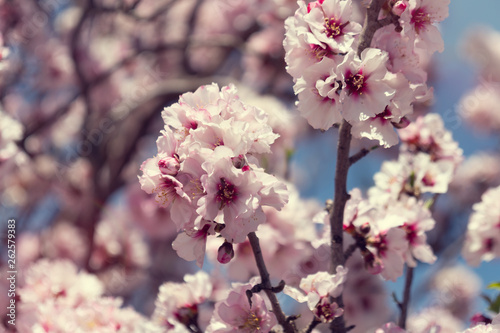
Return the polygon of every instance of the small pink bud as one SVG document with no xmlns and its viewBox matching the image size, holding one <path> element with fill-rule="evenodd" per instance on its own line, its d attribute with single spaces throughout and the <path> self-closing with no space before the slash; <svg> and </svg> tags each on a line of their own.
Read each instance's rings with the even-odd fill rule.
<svg viewBox="0 0 500 333">
<path fill-rule="evenodd" d="M 307 5 L 307 10 L 308 14 L 310 12 L 312 8 L 319 8 L 317 7 L 321 8 L 321 6 L 324 1 L 325 0 L 317 0 L 319 1 L 312 2 Z"/>
<path fill-rule="evenodd" d="M 175 157 L 168 157 L 164 159 L 163 159 L 158 162 L 158 166 L 162 174 L 174 176 L 177 175 L 178 172 L 180 168 L 179 160 Z"/>
<path fill-rule="evenodd" d="M 224 264 L 229 263 L 234 256 L 234 251 L 232 243 L 226 241 L 219 247 L 218 252 L 217 259 L 220 263 Z"/>
<path fill-rule="evenodd" d="M 396 128 L 401 129 L 405 128 L 410 124 L 410 120 L 408 118 L 404 117 L 397 123 L 393 123 L 393 126 Z"/>
<path fill-rule="evenodd" d="M 406 0 L 399 0 L 401 1 L 397 1 L 392 8 L 392 12 L 394 15 L 401 16 L 404 11 L 406 10 L 407 6 Z"/>
</svg>

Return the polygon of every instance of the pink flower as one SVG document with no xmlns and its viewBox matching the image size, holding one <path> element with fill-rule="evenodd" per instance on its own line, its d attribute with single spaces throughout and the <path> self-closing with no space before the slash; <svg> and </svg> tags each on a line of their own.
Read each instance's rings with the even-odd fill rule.
<svg viewBox="0 0 500 333">
<path fill-rule="evenodd" d="M 271 146 L 278 136 L 268 123 L 268 116 L 264 111 L 244 103 L 239 98 L 233 85 L 219 88 L 217 84 L 199 87 L 195 92 L 183 94 L 177 103 L 165 109 L 162 114 L 166 126 L 157 141 L 158 155 L 143 162 L 141 168 L 142 174 L 139 178 L 142 189 L 148 193 L 155 194 L 157 202 L 167 211 L 171 221 L 175 223 L 178 231 L 182 231 L 173 244 L 179 255 L 188 260 L 196 260 L 198 265 L 202 265 L 205 251 L 206 242 L 209 235 L 219 234 L 231 243 L 244 242 L 248 233 L 256 231 L 258 225 L 266 220 L 261 206 L 271 206 L 280 210 L 288 199 L 287 188 L 283 183 L 260 168 L 254 154 L 266 154 L 271 152 Z"/>
<path fill-rule="evenodd" d="M 299 285 L 302 291 L 290 286 L 285 286 L 284 292 L 301 303 L 306 302 L 310 310 L 315 314 L 317 318 L 324 322 L 329 322 L 342 315 L 343 309 L 339 308 L 337 303 L 330 301 L 330 297 L 337 297 L 343 292 L 343 284 L 346 280 L 348 270 L 341 266 L 337 266 L 336 273 L 332 275 L 326 272 L 319 272 L 315 274 L 309 275 L 301 280 Z"/>
<path fill-rule="evenodd" d="M 198 314 L 198 306 L 210 298 L 212 291 L 212 286 L 209 275 L 206 272 L 200 271 L 193 275 L 185 275 L 183 283 L 167 282 L 161 285 L 159 291 L 155 304 L 155 310 L 152 316 L 152 321 L 162 328 L 165 329 L 181 324 L 187 327 L 195 322 Z"/>
<path fill-rule="evenodd" d="M 238 243 L 244 241 L 247 234 L 257 230 L 257 226 L 265 221 L 264 215 L 260 207 L 260 196 L 258 192 L 262 188 L 262 184 L 257 181 L 253 172 L 236 169 L 229 158 L 221 158 L 211 162 L 207 162 L 202 165 L 208 173 L 201 178 L 201 182 L 207 194 L 198 201 L 199 208 L 196 211 L 207 220 L 213 220 L 219 217 L 226 227 L 222 230 L 222 235 L 229 241 Z"/>
<path fill-rule="evenodd" d="M 311 66 L 304 72 L 304 76 L 298 79 L 294 87 L 295 94 L 298 94 L 298 109 L 301 114 L 313 128 L 327 130 L 333 125 L 341 122 L 342 118 L 340 111 L 337 92 L 338 84 L 336 80 L 336 75 L 333 71 L 336 65 L 334 61 L 328 58 L 324 58 L 323 60 Z"/>
<path fill-rule="evenodd" d="M 389 72 L 386 76 L 386 83 L 396 91 L 390 102 L 381 113 L 362 121 L 354 122 L 351 132 L 353 136 L 358 138 L 363 137 L 373 140 L 378 140 L 380 144 L 387 148 L 398 143 L 398 136 L 395 128 L 405 128 L 409 122 L 405 117 L 413 112 L 413 108 L 412 104 L 415 100 L 415 92 L 410 86 L 410 84 L 402 73 L 393 74 Z"/>
<path fill-rule="evenodd" d="M 416 154 L 419 152 L 423 152 L 429 155 L 432 161 L 448 160 L 453 163 L 454 169 L 463 161 L 463 151 L 459 147 L 457 142 L 453 140 L 451 132 L 445 128 L 444 123 L 440 115 L 434 113 L 430 113 L 423 117 L 420 117 L 414 122 L 407 127 L 399 130 L 400 137 L 403 143 L 401 150 L 404 152 L 409 152 Z"/>
<path fill-rule="evenodd" d="M 172 242 L 172 248 L 177 252 L 178 256 L 188 261 L 196 260 L 196 264 L 201 268 L 203 265 L 205 255 L 207 239 L 208 235 L 214 235 L 216 224 L 206 220 L 204 220 L 201 228 L 199 229 L 194 228 L 190 230 L 187 229 L 183 232 L 177 235 L 176 239 Z"/>
<path fill-rule="evenodd" d="M 376 232 L 374 237 L 368 239 L 368 244 L 367 248 L 370 252 L 370 254 L 365 254 L 364 256 L 367 269 L 373 274 L 379 273 L 386 279 L 394 281 L 403 274 L 404 260 L 403 256 L 408 247 L 404 231 L 398 228 L 389 228 L 383 231 Z"/>
<path fill-rule="evenodd" d="M 395 95 L 395 90 L 389 86 L 386 78 L 387 72 L 386 63 L 388 58 L 386 53 L 378 49 L 368 48 L 362 52 L 360 60 L 353 52 L 348 53 L 344 60 L 338 67 L 336 71 L 342 81 L 339 99 L 342 106 L 342 116 L 348 121 L 352 123 L 365 120 L 385 111 L 386 106 L 390 104 L 391 98 Z"/>
<path fill-rule="evenodd" d="M 336 53 L 346 53 L 354 48 L 355 37 L 361 32 L 361 26 L 352 19 L 352 1 L 328 0 L 325 1 L 318 2 L 313 6 L 308 6 L 308 14 L 305 15 L 304 18 L 313 34 L 318 40 Z"/>
<path fill-rule="evenodd" d="M 273 327 L 277 325 L 277 321 L 273 313 L 268 310 L 263 298 L 257 293 L 252 293 L 252 305 L 249 304 L 246 292 L 252 288 L 252 284 L 233 284 L 233 288 L 225 300 L 216 303 L 213 317 L 209 325 L 206 330 L 207 333 L 221 333 L 226 332 L 247 333 L 260 332 L 265 333 L 269 332 Z"/>
<path fill-rule="evenodd" d="M 285 22 L 286 31 L 284 45 L 286 53 L 285 58 L 287 65 L 287 71 L 296 79 L 302 76 L 308 67 L 326 58 L 332 58 L 335 54 L 347 52 L 352 49 L 356 40 L 356 36 L 361 32 L 361 25 L 355 22 L 352 16 L 352 5 L 351 1 L 328 0 L 324 1 L 318 1 L 312 4 L 306 5 L 303 1 L 299 1 L 299 7 L 293 17 L 289 17 Z"/>
<path fill-rule="evenodd" d="M 488 190 L 483 195 L 480 203 L 476 203 L 473 207 L 473 213 L 471 214 L 467 229 L 465 242 L 462 250 L 462 254 L 469 264 L 476 266 L 482 261 L 490 261 L 496 258 L 500 257 L 500 206 L 498 203 L 500 199 L 500 187 L 496 187 Z"/>
<path fill-rule="evenodd" d="M 409 0 L 409 6 L 401 16 L 401 20 L 403 28 L 403 34 L 408 35 L 411 41 L 415 39 L 420 48 L 424 49 L 431 54 L 437 51 L 442 52 L 444 49 L 444 44 L 440 32 L 434 24 L 443 21 L 448 15 L 448 7 L 450 3 L 450 0 Z"/>
<path fill-rule="evenodd" d="M 19 289 L 19 294 L 23 301 L 23 306 L 34 306 L 52 299 L 71 307 L 75 306 L 83 302 L 97 299 L 104 293 L 104 287 L 97 277 L 82 271 L 78 271 L 77 267 L 71 262 L 67 260 L 56 260 L 52 261 L 45 259 L 41 259 L 30 266 L 27 270 L 25 278 L 25 286 Z"/>
<path fill-rule="evenodd" d="M 431 230 L 434 228 L 435 222 L 431 215 L 430 211 L 426 208 L 422 202 L 418 202 L 415 197 L 408 197 L 405 201 L 405 199 L 393 203 L 388 206 L 387 214 L 393 214 L 401 216 L 404 220 L 404 224 L 400 228 L 406 232 L 406 239 L 408 243 L 408 249 L 404 256 L 405 260 L 410 267 L 415 267 L 417 263 L 414 259 L 417 259 L 423 262 L 431 264 L 436 261 L 436 257 L 427 242 L 426 232 Z"/>
</svg>

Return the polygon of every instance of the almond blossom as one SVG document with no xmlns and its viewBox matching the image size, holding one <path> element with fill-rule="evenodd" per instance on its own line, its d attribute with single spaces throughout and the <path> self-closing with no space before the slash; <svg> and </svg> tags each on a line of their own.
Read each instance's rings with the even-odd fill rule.
<svg viewBox="0 0 500 333">
<path fill-rule="evenodd" d="M 500 207 L 498 204 L 500 196 L 500 187 L 496 187 L 488 190 L 483 194 L 480 202 L 473 205 L 473 211 L 468 222 L 465 242 L 462 250 L 462 254 L 469 264 L 475 266 L 479 265 L 481 261 L 490 261 L 500 256 Z"/>
<path fill-rule="evenodd" d="M 340 95 L 339 99 L 342 104 L 342 114 L 345 119 L 350 122 L 355 122 L 365 120 L 378 114 L 384 112 L 385 108 L 389 104 L 396 91 L 387 84 L 386 76 L 388 72 L 385 64 L 387 60 L 387 54 L 379 49 L 367 48 L 361 54 L 359 59 L 355 56 L 354 52 L 349 53 L 338 67 L 337 71 L 341 77 L 342 83 Z"/>
<path fill-rule="evenodd" d="M 142 189 L 148 193 L 155 194 L 157 202 L 169 211 L 171 219 L 181 233 L 174 243 L 174 247 L 182 258 L 197 261 L 198 265 L 202 266 L 207 236 L 219 234 L 229 243 L 239 243 L 244 242 L 248 233 L 256 231 L 259 224 L 266 222 L 262 206 L 271 206 L 280 210 L 288 199 L 287 187 L 275 177 L 266 173 L 253 155 L 271 153 L 271 145 L 278 136 L 267 123 L 268 117 L 264 111 L 244 103 L 239 98 L 233 85 L 220 88 L 215 84 L 199 87 L 195 92 L 186 93 L 179 97 L 179 101 L 163 111 L 162 116 L 165 122 L 165 127 L 157 141 L 158 154 L 144 162 L 141 167 L 143 173 L 139 178 Z"/>
<path fill-rule="evenodd" d="M 304 69 L 320 61 L 326 57 L 332 58 L 335 54 L 349 51 L 354 45 L 357 36 L 361 30 L 361 25 L 353 20 L 352 15 L 352 1 L 327 0 L 325 1 L 320 0 L 307 4 L 303 1 L 298 2 L 299 7 L 293 16 L 288 18 L 285 22 L 286 31 L 284 45 L 286 53 L 285 58 L 288 65 L 287 70 L 296 80 L 304 73 Z"/>
<path fill-rule="evenodd" d="M 330 298 L 339 296 L 343 290 L 343 284 L 346 280 L 348 270 L 341 266 L 336 267 L 336 274 L 330 274 L 326 272 L 319 272 L 309 275 L 301 280 L 299 286 L 302 291 L 286 285 L 284 292 L 301 303 L 306 302 L 309 308 L 320 321 L 324 322 L 330 322 L 336 317 L 343 315 L 343 309 L 339 308 L 338 304 L 330 300 Z"/>
<path fill-rule="evenodd" d="M 463 151 L 453 139 L 451 132 L 445 128 L 443 120 L 440 115 L 431 113 L 419 118 L 407 127 L 399 130 L 399 134 L 403 143 L 401 148 L 402 152 L 410 152 L 415 154 L 418 152 L 423 152 L 430 155 L 432 161 L 448 160 L 454 163 L 454 169 L 463 161 Z"/>
<path fill-rule="evenodd" d="M 448 7 L 450 3 L 450 0 L 408 0 L 409 5 L 401 16 L 401 20 L 403 28 L 403 34 L 409 36 L 410 40 L 414 40 L 419 47 L 419 48 L 424 49 L 429 53 L 433 53 L 436 51 L 442 52 L 444 49 L 444 43 L 438 29 L 434 24 L 441 22 L 448 16 Z"/>
<path fill-rule="evenodd" d="M 206 272 L 200 271 L 194 275 L 184 275 L 184 283 L 167 282 L 161 285 L 155 304 L 155 310 L 152 316 L 152 322 L 163 330 L 167 330 L 178 326 L 188 328 L 192 325 L 196 325 L 199 311 L 199 306 L 210 298 L 212 291 L 212 286 L 210 278 Z"/>
<path fill-rule="evenodd" d="M 19 307 L 18 319 L 16 327 L 21 333 L 42 332 L 48 332 L 61 333 L 70 331 L 75 332 L 115 332 L 121 329 L 130 332 L 140 331 L 141 327 L 146 324 L 147 320 L 130 307 L 123 308 L 121 298 L 103 297 L 104 286 L 100 280 L 94 275 L 78 270 L 74 264 L 66 260 L 51 260 L 41 259 L 30 266 L 27 270 L 23 285 L 18 291 L 21 300 Z"/>
<path fill-rule="evenodd" d="M 252 282 L 257 282 L 253 278 L 249 284 L 234 284 L 226 299 L 220 301 L 215 304 L 214 314 L 210 323 L 206 330 L 207 333 L 217 333 L 228 332 L 245 333 L 260 332 L 265 333 L 270 332 L 273 327 L 277 325 L 277 321 L 275 315 L 269 311 L 264 299 L 257 293 L 252 293 L 251 305 L 247 296 L 247 292 L 253 287 Z"/>
</svg>

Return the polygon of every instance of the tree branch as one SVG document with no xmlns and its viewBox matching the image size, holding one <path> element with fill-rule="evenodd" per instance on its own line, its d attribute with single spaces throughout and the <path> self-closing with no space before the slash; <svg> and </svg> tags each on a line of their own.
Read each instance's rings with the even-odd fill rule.
<svg viewBox="0 0 500 333">
<path fill-rule="evenodd" d="M 316 326 L 322 322 L 316 318 L 318 317 L 315 316 L 307 328 L 304 333 L 311 333 Z"/>
<path fill-rule="evenodd" d="M 381 28 L 385 26 L 393 23 L 398 25 L 398 20 L 396 16 L 391 13 L 388 17 L 384 19 L 379 21 L 378 18 L 381 9 L 383 5 L 386 0 L 372 0 L 370 4 L 367 9 L 367 15 L 366 15 L 362 33 L 361 32 L 360 42 L 358 46 L 358 56 L 360 56 L 363 50 L 370 47 L 373 37 L 376 31 Z"/>
<path fill-rule="evenodd" d="M 343 247 L 343 218 L 345 205 L 349 197 L 347 190 L 347 177 L 349 168 L 351 164 L 349 156 L 351 137 L 351 125 L 344 119 L 339 130 L 339 137 L 337 151 L 337 158 L 335 174 L 335 188 L 333 209 L 330 216 L 331 238 L 331 265 L 330 269 L 331 273 L 335 273 L 338 265 L 345 265 L 345 257 Z M 365 48 L 370 46 L 371 42 L 376 31 L 387 23 L 378 21 L 378 16 L 385 0 L 373 0 L 368 8 L 357 52 L 359 57 Z M 343 333 L 347 332 L 343 315 L 334 319 L 330 326 L 331 332 Z M 334 300 L 340 307 L 344 307 L 343 303 L 342 294 Z"/>
<path fill-rule="evenodd" d="M 399 326 L 404 329 L 406 328 L 406 322 L 409 304 L 410 300 L 411 292 L 411 286 L 413 278 L 413 273 L 414 269 L 411 267 L 407 267 L 405 284 L 403 296 L 403 300 L 400 304 L 401 314 L 399 319 L 398 326 Z"/>
<path fill-rule="evenodd" d="M 262 253 L 257 235 L 253 232 L 248 234 L 248 238 L 252 248 L 256 262 L 260 275 L 262 288 L 268 297 L 271 303 L 273 311 L 279 323 L 283 328 L 284 332 L 289 333 L 293 333 L 298 332 L 294 326 L 291 322 L 287 320 L 286 316 L 282 310 L 278 300 L 275 294 L 272 290 L 272 287 L 267 269 L 263 258 Z"/>
<path fill-rule="evenodd" d="M 358 247 L 358 244 L 356 243 L 352 243 L 347 249 L 344 254 L 344 259 L 346 262 L 355 251 Z"/>
<path fill-rule="evenodd" d="M 331 265 L 330 270 L 333 275 L 336 271 L 336 267 L 345 264 L 345 260 L 343 246 L 343 220 L 345 205 L 349 197 L 347 190 L 347 177 L 349 166 L 349 153 L 351 138 L 351 126 L 345 119 L 340 126 L 339 135 L 335 176 L 335 187 L 333 208 L 330 216 L 331 238 Z M 330 326 L 332 332 L 346 333 L 343 315 L 334 319 Z M 343 302 L 342 295 L 334 299 L 339 307 L 343 307 Z"/>
</svg>

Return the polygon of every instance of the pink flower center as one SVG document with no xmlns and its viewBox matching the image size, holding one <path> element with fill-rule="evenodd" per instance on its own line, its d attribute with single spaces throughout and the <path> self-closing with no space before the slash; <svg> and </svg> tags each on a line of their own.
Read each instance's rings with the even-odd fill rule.
<svg viewBox="0 0 500 333">
<path fill-rule="evenodd" d="M 175 199 L 176 192 L 174 183 L 169 179 L 168 178 L 164 178 L 158 186 L 153 190 L 157 195 L 156 201 L 162 205 L 166 205 L 169 201 L 173 201 L 174 197 Z"/>
<path fill-rule="evenodd" d="M 325 34 L 330 38 L 335 38 L 342 35 L 343 33 L 343 28 L 350 22 L 348 22 L 341 24 L 334 18 L 325 18 L 324 20 Z"/>
<path fill-rule="evenodd" d="M 223 209 L 226 205 L 231 203 L 236 199 L 237 195 L 237 190 L 235 186 L 229 182 L 227 182 L 225 178 L 220 178 L 220 182 L 217 186 L 218 191 L 216 195 L 216 201 L 219 202 L 219 209 Z"/>
<path fill-rule="evenodd" d="M 412 17 L 410 22 L 414 25 L 416 31 L 419 33 L 421 29 L 425 28 L 425 26 L 431 23 L 431 19 L 430 14 L 425 11 L 425 8 L 419 8 L 412 11 Z"/>
<path fill-rule="evenodd" d="M 338 316 L 338 315 L 337 311 L 338 307 L 336 303 L 330 304 L 330 303 L 327 298 L 322 298 L 321 300 L 316 306 L 314 310 L 314 314 L 323 322 L 331 322 L 334 318 Z"/>
<path fill-rule="evenodd" d="M 315 44 L 310 44 L 310 50 L 309 52 L 316 58 L 318 62 L 322 60 L 325 57 L 332 57 L 334 53 L 327 47 L 328 48 L 323 48 L 319 45 Z"/>
<path fill-rule="evenodd" d="M 418 237 L 417 230 L 417 228 L 415 224 L 414 225 L 410 225 L 405 223 L 402 227 L 403 231 L 404 229 L 406 233 L 406 237 L 408 241 L 411 245 L 415 245 Z"/>
<path fill-rule="evenodd" d="M 261 326 L 260 328 L 261 322 L 261 318 L 258 317 L 254 312 L 250 312 L 244 323 L 238 327 L 239 329 L 250 332 L 254 332 L 261 331 Z"/>
<path fill-rule="evenodd" d="M 367 89 L 365 82 L 366 77 L 363 75 L 361 71 L 356 74 L 353 74 L 349 72 L 346 73 L 346 77 L 345 81 L 347 92 L 348 90 L 348 95 L 352 95 L 353 94 L 358 95 L 362 95 L 365 91 L 366 93 L 366 87 Z"/>
</svg>

